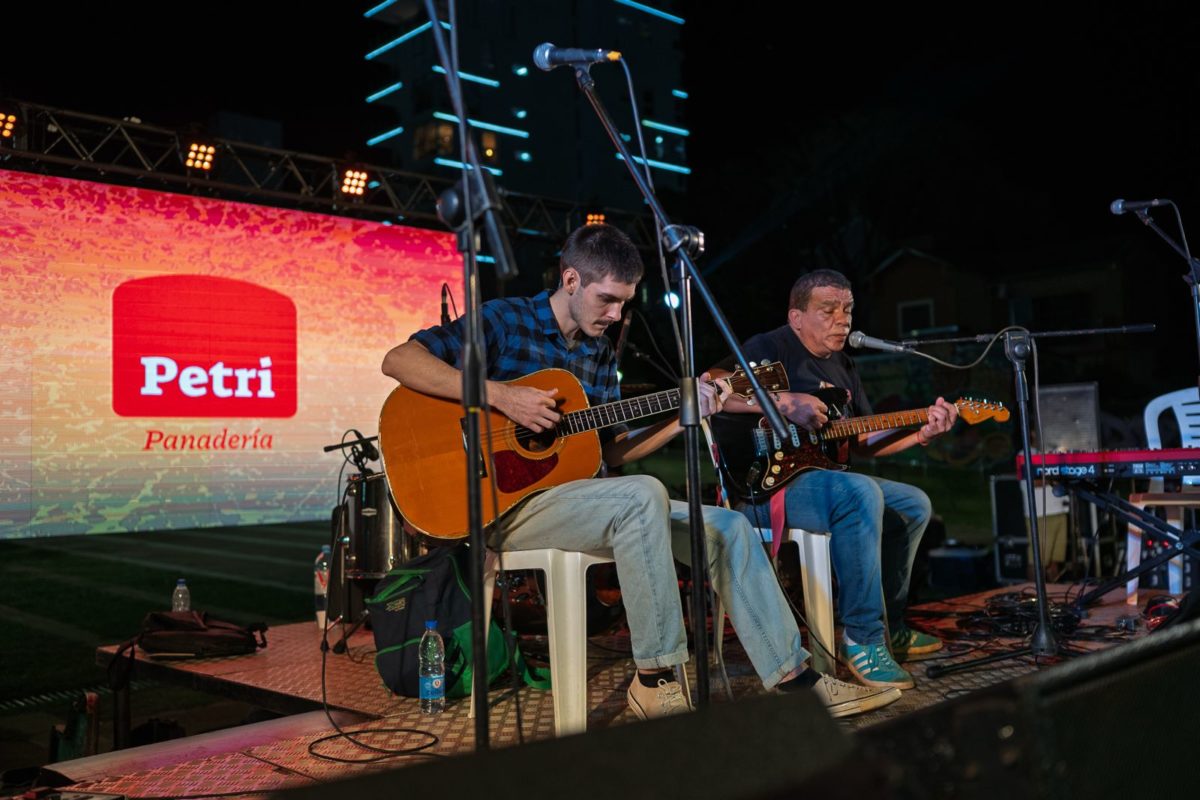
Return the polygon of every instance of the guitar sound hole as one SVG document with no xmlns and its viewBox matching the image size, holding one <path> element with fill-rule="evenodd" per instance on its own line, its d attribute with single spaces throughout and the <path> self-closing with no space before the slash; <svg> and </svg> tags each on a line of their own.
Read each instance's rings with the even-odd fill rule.
<svg viewBox="0 0 1200 800">
<path fill-rule="evenodd" d="M 523 449 L 533 453 L 540 453 L 550 449 L 558 438 L 555 428 L 540 432 L 535 432 L 525 428 L 519 428 L 517 434 L 518 441 Z"/>
</svg>

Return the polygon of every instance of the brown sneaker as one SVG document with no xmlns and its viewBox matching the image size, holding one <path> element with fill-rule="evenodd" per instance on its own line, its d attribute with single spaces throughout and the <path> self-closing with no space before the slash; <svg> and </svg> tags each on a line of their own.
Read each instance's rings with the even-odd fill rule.
<svg viewBox="0 0 1200 800">
<path fill-rule="evenodd" d="M 643 685 L 636 674 L 627 691 L 627 701 L 629 706 L 638 717 L 643 720 L 669 716 L 684 713 L 692 710 L 690 700 L 684 692 L 680 683 L 674 680 L 659 679 L 656 687 L 652 688 Z"/>
<path fill-rule="evenodd" d="M 836 718 L 856 715 L 880 708 L 900 699 L 902 693 L 895 687 L 867 687 L 842 681 L 823 673 L 820 679 L 812 688 L 818 695 L 832 717 Z"/>
</svg>

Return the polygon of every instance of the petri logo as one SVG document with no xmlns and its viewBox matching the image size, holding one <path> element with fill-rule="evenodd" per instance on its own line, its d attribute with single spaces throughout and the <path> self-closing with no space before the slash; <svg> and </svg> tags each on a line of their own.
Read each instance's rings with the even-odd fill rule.
<svg viewBox="0 0 1200 800">
<path fill-rule="evenodd" d="M 297 409 L 296 308 L 290 297 L 248 282 L 211 276 L 173 275 L 132 280 L 119 285 L 113 294 L 113 410 L 120 416 L 153 417 L 292 417 Z"/>
</svg>

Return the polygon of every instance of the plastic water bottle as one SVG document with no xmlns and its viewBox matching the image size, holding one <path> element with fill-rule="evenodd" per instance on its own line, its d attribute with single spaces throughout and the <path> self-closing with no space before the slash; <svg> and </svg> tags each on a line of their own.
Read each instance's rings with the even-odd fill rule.
<svg viewBox="0 0 1200 800">
<path fill-rule="evenodd" d="M 172 595 L 172 603 L 171 607 L 173 612 L 185 612 L 190 611 L 190 592 L 187 586 L 185 579 L 179 578 Z"/>
<path fill-rule="evenodd" d="M 440 714 L 445 708 L 444 643 L 436 628 L 436 621 L 430 620 L 425 623 L 426 629 L 419 643 L 419 700 L 421 712 L 427 714 Z"/>
<path fill-rule="evenodd" d="M 321 551 L 316 558 L 314 564 L 313 577 L 314 599 L 316 614 L 316 622 L 320 630 L 324 631 L 326 624 L 328 582 L 330 570 L 331 550 L 330 545 L 323 545 Z"/>
</svg>

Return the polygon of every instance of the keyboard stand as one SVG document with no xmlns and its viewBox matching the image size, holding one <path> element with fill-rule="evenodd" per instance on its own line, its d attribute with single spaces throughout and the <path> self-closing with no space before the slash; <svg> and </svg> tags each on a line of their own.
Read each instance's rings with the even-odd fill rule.
<svg viewBox="0 0 1200 800">
<path fill-rule="evenodd" d="M 1080 611 L 1115 589 L 1181 554 L 1200 560 L 1200 550 L 1193 546 L 1200 542 L 1200 530 L 1181 530 L 1144 509 L 1110 492 L 1102 490 L 1089 480 L 1065 480 L 1066 488 L 1077 497 L 1119 518 L 1128 524 L 1152 535 L 1174 542 L 1174 548 L 1144 561 L 1103 583 L 1094 589 L 1080 595 L 1072 605 Z"/>
</svg>

